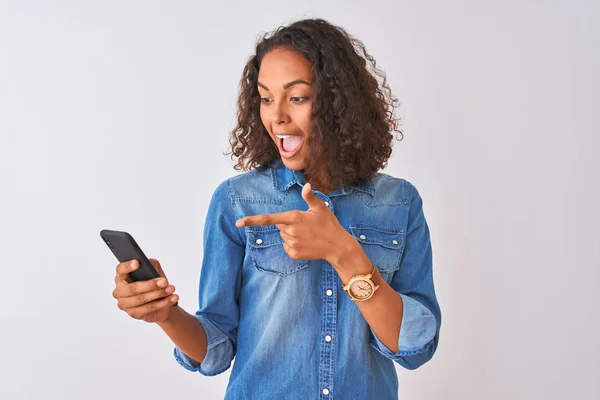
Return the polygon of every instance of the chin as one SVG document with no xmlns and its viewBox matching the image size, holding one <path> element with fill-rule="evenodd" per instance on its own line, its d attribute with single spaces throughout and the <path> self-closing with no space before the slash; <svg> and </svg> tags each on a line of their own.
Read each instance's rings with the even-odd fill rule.
<svg viewBox="0 0 600 400">
<path fill-rule="evenodd" d="M 288 169 L 293 170 L 303 170 L 305 167 L 305 163 L 303 159 L 295 160 L 288 159 L 281 157 L 283 163 Z"/>
</svg>

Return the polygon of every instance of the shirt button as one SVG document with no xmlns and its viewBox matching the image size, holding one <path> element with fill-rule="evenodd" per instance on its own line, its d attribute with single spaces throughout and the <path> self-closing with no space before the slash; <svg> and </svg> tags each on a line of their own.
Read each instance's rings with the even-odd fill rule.
<svg viewBox="0 0 600 400">
<path fill-rule="evenodd" d="M 398 242 L 397 240 L 393 240 L 392 242 L 395 246 L 396 244 L 397 246 Z"/>
<path fill-rule="evenodd" d="M 359 237 L 361 238 L 359 239 L 365 240 L 366 238 L 366 236 L 361 234 Z"/>
<path fill-rule="evenodd" d="M 325 205 L 328 206 L 329 206 L 329 202 L 325 201 Z"/>
<path fill-rule="evenodd" d="M 322 390 L 324 391 L 322 391 L 324 395 L 328 395 L 329 394 L 329 390 L 326 388 L 324 389 Z"/>
<path fill-rule="evenodd" d="M 332 339 L 330 335 L 326 335 L 325 337 L 325 341 L 327 342 L 331 342 Z"/>
<path fill-rule="evenodd" d="M 256 240 L 257 245 L 258 244 L 262 244 L 263 240 L 262 242 L 262 238 L 261 240 L 260 238 Z"/>
<path fill-rule="evenodd" d="M 327 296 L 332 296 L 333 293 L 332 290 L 328 289 L 326 292 Z"/>
</svg>

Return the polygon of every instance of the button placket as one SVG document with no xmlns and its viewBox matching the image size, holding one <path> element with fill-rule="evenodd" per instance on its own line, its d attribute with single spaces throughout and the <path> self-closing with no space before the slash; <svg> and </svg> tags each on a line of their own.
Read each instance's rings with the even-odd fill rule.
<svg viewBox="0 0 600 400">
<path fill-rule="evenodd" d="M 326 261 L 323 261 L 322 275 L 321 275 L 324 288 L 331 288 L 325 290 L 325 296 L 323 296 L 323 316 L 321 330 L 322 337 L 319 360 L 319 385 L 322 389 L 321 399 L 330 398 L 329 395 L 334 385 L 335 357 L 335 343 L 332 339 L 336 332 L 337 316 L 337 301 L 332 288 L 338 284 L 339 277 L 331 264 Z"/>
</svg>

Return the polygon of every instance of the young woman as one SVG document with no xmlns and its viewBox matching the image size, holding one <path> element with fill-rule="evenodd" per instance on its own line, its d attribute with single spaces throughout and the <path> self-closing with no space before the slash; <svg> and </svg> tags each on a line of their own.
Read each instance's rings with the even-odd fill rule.
<svg viewBox="0 0 600 400">
<path fill-rule="evenodd" d="M 238 157 L 236 168 L 246 171 L 221 183 L 212 196 L 204 230 L 204 249 L 199 288 L 199 310 L 192 315 L 173 303 L 179 300 L 157 260 L 151 260 L 163 278 L 131 284 L 127 275 L 138 265 L 118 264 L 114 295 L 120 308 L 134 318 L 157 323 L 175 343 L 174 357 L 185 368 L 211 377 L 227 370 L 235 358 L 226 394 L 226 399 L 397 399 L 398 385 L 394 362 L 413 370 L 431 359 L 438 345 L 441 315 L 434 289 L 430 237 L 419 193 L 410 182 L 377 171 L 387 166 L 397 125 L 393 114 L 395 102 L 384 76 L 359 40 L 351 37 L 344 29 L 319 19 L 298 21 L 263 37 L 244 69 L 239 97 L 238 123 L 231 136 L 232 157 Z"/>
</svg>

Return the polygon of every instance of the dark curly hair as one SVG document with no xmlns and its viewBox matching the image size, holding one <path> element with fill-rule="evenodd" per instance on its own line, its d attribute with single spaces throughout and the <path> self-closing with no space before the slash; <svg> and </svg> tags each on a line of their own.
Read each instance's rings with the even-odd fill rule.
<svg viewBox="0 0 600 400">
<path fill-rule="evenodd" d="M 247 171 L 253 168 L 264 169 L 280 157 L 277 147 L 263 125 L 260 116 L 260 97 L 257 86 L 258 74 L 262 59 L 271 50 L 280 46 L 290 47 L 302 54 L 312 65 L 312 84 L 315 95 L 311 113 L 311 132 L 306 143 L 310 151 L 310 156 L 303 173 L 307 181 L 327 182 L 328 187 L 337 188 L 342 184 L 360 184 L 372 178 L 379 169 L 385 168 L 392 151 L 394 137 L 392 131 L 398 132 L 403 138 L 403 132 L 398 129 L 400 119 L 394 117 L 394 109 L 399 106 L 397 98 L 393 97 L 384 72 L 378 69 L 375 60 L 367 51 L 363 43 L 349 34 L 345 29 L 334 25 L 322 19 L 303 19 L 265 34 L 257 41 L 255 55 L 250 57 L 243 71 L 238 99 L 237 125 L 230 135 L 231 158 L 238 157 L 235 169 Z"/>
</svg>

